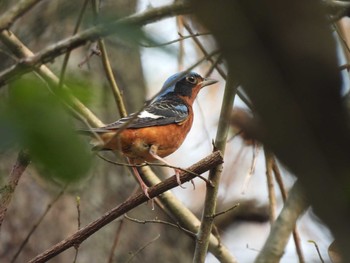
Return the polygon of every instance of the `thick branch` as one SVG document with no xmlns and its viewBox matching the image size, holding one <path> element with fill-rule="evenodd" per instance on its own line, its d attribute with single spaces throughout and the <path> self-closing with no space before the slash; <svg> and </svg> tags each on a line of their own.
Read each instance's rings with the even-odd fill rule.
<svg viewBox="0 0 350 263">
<path fill-rule="evenodd" d="M 256 259 L 254 263 L 275 263 L 279 262 L 284 252 L 286 246 L 291 234 L 295 227 L 296 222 L 300 215 L 307 209 L 308 205 L 301 190 L 298 181 L 292 188 L 289 193 L 288 198 L 280 214 L 272 226 L 269 236 L 263 248 Z"/>
<path fill-rule="evenodd" d="M 85 240 L 97 231 L 120 216 L 148 200 L 144 193 L 139 193 L 134 195 L 120 205 L 109 211 L 98 219 L 92 222 L 66 239 L 55 245 L 41 254 L 40 254 L 28 262 L 32 263 L 45 262 L 50 259 L 71 247 L 81 244 Z M 195 173 L 201 174 L 210 169 L 224 162 L 220 152 L 217 151 L 208 156 L 187 169 Z M 151 198 L 158 196 L 171 189 L 178 186 L 175 176 L 174 176 L 150 188 L 148 193 Z M 196 176 L 191 173 L 182 172 L 181 175 L 181 182 L 183 183 L 189 181 Z"/>
<path fill-rule="evenodd" d="M 124 31 L 126 26 L 141 26 L 164 18 L 181 14 L 187 14 L 190 10 L 188 4 L 180 3 L 177 3 L 165 6 L 158 8 L 153 8 L 142 13 L 134 14 L 122 19 L 105 24 L 101 24 L 81 32 L 81 33 L 75 35 L 67 38 L 54 44 L 49 46 L 40 52 L 28 58 L 21 60 L 16 64 L 0 73 L 0 85 L 12 78 L 30 71 L 35 67 L 39 66 L 53 60 L 55 58 L 73 49 L 83 45 L 90 41 L 95 41 L 100 38 L 119 31 Z"/>
</svg>

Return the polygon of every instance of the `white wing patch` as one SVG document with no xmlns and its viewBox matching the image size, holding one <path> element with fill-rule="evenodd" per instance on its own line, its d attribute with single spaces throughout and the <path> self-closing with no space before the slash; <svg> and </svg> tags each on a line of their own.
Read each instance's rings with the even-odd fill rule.
<svg viewBox="0 0 350 263">
<path fill-rule="evenodd" d="M 138 118 L 148 118 L 155 119 L 164 118 L 164 116 L 158 115 L 156 115 L 144 110 L 144 111 L 141 112 L 138 116 Z"/>
</svg>

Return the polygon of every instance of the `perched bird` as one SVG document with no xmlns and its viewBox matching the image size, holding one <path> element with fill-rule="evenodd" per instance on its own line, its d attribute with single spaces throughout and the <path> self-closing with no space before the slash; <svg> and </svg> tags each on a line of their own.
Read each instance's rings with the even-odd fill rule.
<svg viewBox="0 0 350 263">
<path fill-rule="evenodd" d="M 100 138 L 94 148 L 96 150 L 119 150 L 126 156 L 131 164 L 139 164 L 156 160 L 169 164 L 162 158 L 171 154 L 180 147 L 191 128 L 193 121 L 193 112 L 192 105 L 199 91 L 204 87 L 216 83 L 216 80 L 201 77 L 199 74 L 192 72 L 188 73 L 180 72 L 172 76 L 167 79 L 158 95 L 140 112 L 131 114 L 103 127 L 94 128 L 89 131 L 98 134 Z M 136 167 L 132 168 L 146 196 L 149 197 L 148 192 L 148 188 L 140 176 Z M 179 170 L 175 170 L 177 180 L 180 186 Z"/>
</svg>

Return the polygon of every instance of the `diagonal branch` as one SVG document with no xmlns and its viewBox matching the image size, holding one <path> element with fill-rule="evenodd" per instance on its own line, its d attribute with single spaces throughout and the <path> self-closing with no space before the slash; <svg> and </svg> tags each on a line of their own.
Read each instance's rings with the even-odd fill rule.
<svg viewBox="0 0 350 263">
<path fill-rule="evenodd" d="M 29 261 L 29 263 L 34 263 L 45 262 L 50 259 L 71 247 L 79 245 L 85 240 L 97 231 L 125 213 L 139 205 L 149 200 L 143 193 L 137 193 L 118 206 L 109 211 L 98 219 L 92 222 L 69 237 Z M 220 152 L 216 151 L 192 166 L 188 170 L 200 174 L 222 163 L 223 159 Z M 175 175 L 174 176 L 150 188 L 148 193 L 151 198 L 158 196 L 169 190 L 178 186 Z M 196 177 L 191 173 L 183 172 L 180 179 L 182 183 L 189 181 Z"/>
<path fill-rule="evenodd" d="M 286 202 L 287 198 L 287 189 L 286 191 L 282 178 L 282 176 L 276 159 L 273 155 L 273 172 L 275 176 L 275 179 L 279 187 L 282 197 L 284 203 Z M 299 232 L 296 226 L 295 227 L 293 231 L 293 237 L 295 245 L 296 250 L 298 257 L 300 263 L 305 263 L 304 255 L 302 249 Z"/>
<path fill-rule="evenodd" d="M 126 26 L 131 26 L 136 27 L 145 25 L 167 17 L 189 13 L 190 9 L 188 4 L 180 3 L 173 4 L 157 8 L 153 8 L 144 12 L 138 14 L 134 14 L 124 18 L 104 24 L 101 24 L 81 32 L 80 33 L 60 41 L 48 47 L 32 56 L 22 60 L 16 64 L 5 70 L 0 73 L 0 85 L 5 83 L 10 79 L 16 76 L 30 72 L 34 68 L 53 60 L 55 58 L 69 51 L 85 44 L 90 41 L 96 41 L 98 38 L 106 36 L 110 34 L 119 32 L 120 31 L 124 31 Z"/>
<path fill-rule="evenodd" d="M 275 263 L 279 262 L 283 254 L 288 241 L 292 232 L 295 227 L 296 222 L 299 217 L 308 207 L 308 203 L 305 199 L 304 195 L 301 190 L 298 182 L 296 182 L 290 191 L 286 202 L 280 214 L 272 226 L 270 233 L 262 249 L 257 257 L 254 262 L 257 263 Z"/>
</svg>

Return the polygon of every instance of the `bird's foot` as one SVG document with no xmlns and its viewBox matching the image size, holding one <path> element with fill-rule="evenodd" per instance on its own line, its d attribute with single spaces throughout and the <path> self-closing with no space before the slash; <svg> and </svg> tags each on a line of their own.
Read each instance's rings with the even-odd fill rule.
<svg viewBox="0 0 350 263">
<path fill-rule="evenodd" d="M 151 199 L 148 192 L 149 188 L 142 180 L 142 184 L 140 181 L 140 185 L 143 192 L 146 196 L 147 198 L 151 200 Z"/>
<path fill-rule="evenodd" d="M 182 183 L 180 177 L 180 170 L 175 168 L 175 170 L 174 168 L 175 172 L 176 180 L 178 184 L 181 188 L 186 189 L 186 187 L 182 186 Z"/>
<path fill-rule="evenodd" d="M 194 190 L 196 189 L 195 184 L 193 179 L 190 180 L 190 181 L 193 187 L 193 191 Z"/>
</svg>

